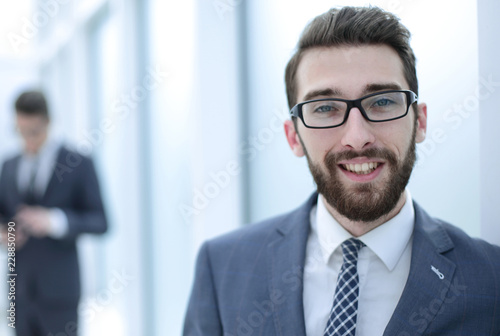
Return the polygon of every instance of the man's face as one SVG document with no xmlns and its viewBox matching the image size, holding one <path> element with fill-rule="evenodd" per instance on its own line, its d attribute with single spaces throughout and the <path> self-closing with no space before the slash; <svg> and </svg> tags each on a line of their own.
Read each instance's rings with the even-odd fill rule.
<svg viewBox="0 0 500 336">
<path fill-rule="evenodd" d="M 417 119 L 412 106 L 406 117 L 388 122 L 374 123 L 367 121 L 356 107 L 351 110 L 347 122 L 339 127 L 327 129 L 307 129 L 299 119 L 295 130 L 292 121 L 285 122 L 287 139 L 295 155 L 300 156 L 306 155 L 313 176 L 320 192 L 330 206 L 341 215 L 353 221 L 372 222 L 389 213 L 399 201 L 410 176 L 415 159 L 415 142 L 424 141 L 426 126 L 426 104 L 419 104 Z M 298 102 L 314 99 L 331 98 L 356 99 L 374 92 L 392 89 L 410 89 L 403 75 L 403 65 L 397 53 L 390 47 L 384 45 L 344 46 L 342 47 L 315 48 L 305 52 L 297 70 L 297 92 Z"/>
<path fill-rule="evenodd" d="M 16 113 L 16 123 L 17 129 L 23 140 L 25 147 L 26 153 L 32 154 L 36 154 L 44 144 L 48 134 L 48 120 L 42 116 L 38 115 L 30 115 L 20 112 Z"/>
</svg>

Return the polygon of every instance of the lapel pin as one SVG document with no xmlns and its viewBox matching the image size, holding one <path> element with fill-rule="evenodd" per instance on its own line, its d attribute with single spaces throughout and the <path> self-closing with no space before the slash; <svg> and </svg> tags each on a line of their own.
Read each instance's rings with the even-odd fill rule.
<svg viewBox="0 0 500 336">
<path fill-rule="evenodd" d="M 442 280 L 444 279 L 444 275 L 435 267 L 432 264 L 431 266 L 431 270 L 438 275 L 438 277 Z"/>
</svg>

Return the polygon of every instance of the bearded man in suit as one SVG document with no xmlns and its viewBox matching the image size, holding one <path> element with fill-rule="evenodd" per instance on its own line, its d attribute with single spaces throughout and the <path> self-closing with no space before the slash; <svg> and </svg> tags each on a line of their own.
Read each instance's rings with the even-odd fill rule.
<svg viewBox="0 0 500 336">
<path fill-rule="evenodd" d="M 239 335 L 377 336 L 456 335 L 500 336 L 500 247 L 470 237 L 454 226 L 429 216 L 412 198 L 406 186 L 416 159 L 415 146 L 425 138 L 428 106 L 418 101 L 418 87 L 414 54 L 409 44 L 410 33 L 395 16 L 378 8 L 345 8 L 330 10 L 311 21 L 300 38 L 297 50 L 287 65 L 285 78 L 291 117 L 284 125 L 287 140 L 294 154 L 299 157 L 305 156 L 317 186 L 317 192 L 295 211 L 236 231 L 206 242 L 199 252 L 194 283 L 185 321 L 184 335 L 222 336 Z"/>
</svg>

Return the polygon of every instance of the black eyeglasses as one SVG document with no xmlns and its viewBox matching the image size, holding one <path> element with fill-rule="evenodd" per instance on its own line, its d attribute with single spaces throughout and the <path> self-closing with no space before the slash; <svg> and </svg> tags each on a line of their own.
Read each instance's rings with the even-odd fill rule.
<svg viewBox="0 0 500 336">
<path fill-rule="evenodd" d="M 390 90 L 371 94 L 355 100 L 338 99 L 336 98 L 320 99 L 305 101 L 297 104 L 291 109 L 290 113 L 292 117 L 299 117 L 306 127 L 319 129 L 326 128 L 332 128 L 340 126 L 346 122 L 348 118 L 350 110 L 354 107 L 358 108 L 366 120 L 373 122 L 384 122 L 394 120 L 405 117 L 408 113 L 410 106 L 417 101 L 417 97 L 415 93 L 409 90 Z"/>
</svg>

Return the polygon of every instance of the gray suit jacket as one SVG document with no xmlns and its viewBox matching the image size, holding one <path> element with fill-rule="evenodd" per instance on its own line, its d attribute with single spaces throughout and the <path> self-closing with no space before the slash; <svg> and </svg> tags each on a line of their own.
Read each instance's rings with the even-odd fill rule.
<svg viewBox="0 0 500 336">
<path fill-rule="evenodd" d="M 305 327 L 302 296 L 306 244 L 310 226 L 309 214 L 317 199 L 316 193 L 304 205 L 292 212 L 233 232 L 205 243 L 199 252 L 193 288 L 185 320 L 184 335 L 223 336 L 278 335 L 286 336 L 305 335 Z M 500 336 L 500 247 L 491 245 L 481 240 L 471 238 L 458 228 L 429 216 L 415 203 L 415 223 L 410 273 L 404 291 L 384 334 L 389 336 L 439 335 Z M 431 268 L 433 265 L 444 277 L 438 276 Z"/>
</svg>

